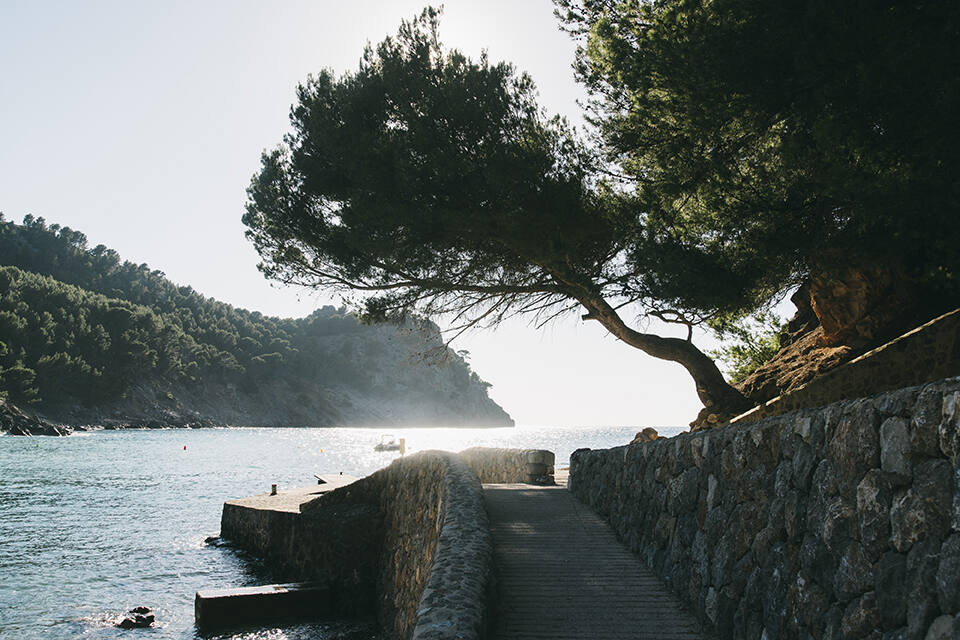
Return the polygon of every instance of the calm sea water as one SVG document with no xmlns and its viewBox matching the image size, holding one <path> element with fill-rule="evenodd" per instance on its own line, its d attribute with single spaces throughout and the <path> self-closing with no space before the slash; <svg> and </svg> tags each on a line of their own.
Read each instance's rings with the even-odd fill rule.
<svg viewBox="0 0 960 640">
<path fill-rule="evenodd" d="M 247 554 L 227 547 L 205 545 L 204 538 L 218 533 L 222 501 L 268 491 L 271 482 L 286 487 L 314 484 L 313 473 L 367 474 L 390 463 L 397 454 L 373 452 L 381 432 L 368 429 L 229 429 L 91 432 L 63 438 L 0 436 L 0 639 L 110 638 L 201 639 L 193 625 L 193 596 L 198 589 L 273 583 L 269 569 Z M 580 447 L 603 448 L 630 442 L 636 427 L 566 428 L 519 427 L 491 429 L 396 429 L 392 434 L 407 439 L 409 453 L 425 449 L 461 450 L 471 446 L 547 448 L 557 453 L 557 466 L 566 466 L 571 452 Z M 373 638 L 372 626 L 312 624 L 248 630 L 212 637 L 249 640 L 317 638 Z M 119 615 L 140 604 L 153 608 L 158 622 L 152 630 L 123 631 L 112 626 Z"/>
</svg>

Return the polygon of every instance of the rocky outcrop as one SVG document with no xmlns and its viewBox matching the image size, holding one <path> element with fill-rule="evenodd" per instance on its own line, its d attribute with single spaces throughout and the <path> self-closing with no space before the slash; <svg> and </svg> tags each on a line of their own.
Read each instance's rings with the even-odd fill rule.
<svg viewBox="0 0 960 640">
<path fill-rule="evenodd" d="M 751 401 L 761 404 L 781 395 L 795 391 L 822 375 L 890 342 L 914 328 L 926 324 L 950 309 L 945 300 L 917 300 L 918 294 L 903 274 L 887 265 L 869 267 L 849 268 L 835 274 L 813 277 L 790 298 L 798 310 L 780 337 L 781 349 L 766 363 L 759 367 L 736 386 Z M 959 371 L 926 378 L 932 380 Z M 886 389 L 866 389 L 866 394 Z M 901 386 L 918 383 L 906 381 Z"/>
<path fill-rule="evenodd" d="M 630 443 L 631 444 L 638 444 L 657 440 L 659 436 L 657 431 L 653 428 L 647 427 L 638 432 Z"/>
<path fill-rule="evenodd" d="M 760 421 L 605 450 L 580 450 L 571 455 L 570 490 L 610 521 L 617 534 L 722 638 L 949 638 L 960 627 L 960 377 L 782 415 Z"/>
<path fill-rule="evenodd" d="M 960 309 L 943 315 L 873 350 L 821 373 L 805 384 L 790 388 L 776 397 L 735 418 L 731 422 L 741 424 L 803 408 L 822 406 L 844 399 L 862 397 L 886 391 L 920 384 L 960 374 Z"/>
<path fill-rule="evenodd" d="M 40 435 L 57 436 L 68 435 L 73 432 L 69 426 L 59 425 L 37 416 L 27 414 L 15 406 L 0 399 L 0 432 L 7 432 L 13 435 L 36 436 Z"/>
<path fill-rule="evenodd" d="M 151 627 L 155 621 L 155 616 L 149 607 L 139 606 L 130 610 L 115 626 L 124 629 L 147 628 Z"/>
<path fill-rule="evenodd" d="M 909 280 L 902 271 L 888 264 L 848 267 L 832 273 L 815 275 L 809 281 L 810 304 L 818 319 L 823 332 L 820 341 L 823 346 L 858 346 L 875 345 L 886 341 L 927 318 L 921 317 Z"/>
</svg>

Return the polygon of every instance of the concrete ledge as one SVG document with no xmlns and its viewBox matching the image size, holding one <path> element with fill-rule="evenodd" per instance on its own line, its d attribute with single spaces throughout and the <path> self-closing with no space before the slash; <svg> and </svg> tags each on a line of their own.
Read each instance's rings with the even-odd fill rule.
<svg viewBox="0 0 960 640">
<path fill-rule="evenodd" d="M 291 583 L 239 588 L 202 590 L 197 592 L 195 598 L 195 619 L 197 627 L 206 631 L 253 623 L 260 623 L 285 619 L 318 617 L 335 613 L 332 591 L 329 586 L 313 583 Z"/>
</svg>

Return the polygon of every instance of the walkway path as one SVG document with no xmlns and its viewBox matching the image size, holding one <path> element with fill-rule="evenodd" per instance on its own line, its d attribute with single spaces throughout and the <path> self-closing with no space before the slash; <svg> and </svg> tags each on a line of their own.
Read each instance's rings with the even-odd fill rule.
<svg viewBox="0 0 960 640">
<path fill-rule="evenodd" d="M 520 484 L 486 484 L 484 490 L 493 537 L 499 599 L 493 637 L 498 640 L 629 639 L 684 640 L 701 639 L 696 621 L 632 553 L 618 542 L 609 526 L 567 491 L 565 478 L 558 475 L 558 486 L 542 487 Z"/>
</svg>

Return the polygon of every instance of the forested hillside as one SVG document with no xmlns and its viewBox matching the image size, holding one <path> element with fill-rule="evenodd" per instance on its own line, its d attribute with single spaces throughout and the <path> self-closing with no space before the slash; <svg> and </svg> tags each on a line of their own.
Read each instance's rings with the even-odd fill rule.
<svg viewBox="0 0 960 640">
<path fill-rule="evenodd" d="M 101 245 L 89 249 L 84 234 L 28 216 L 18 225 L 0 216 L 0 392 L 19 405 L 31 407 L 56 420 L 77 423 L 186 423 L 206 420 L 234 424 L 286 425 L 405 424 L 508 424 L 509 416 L 487 396 L 487 386 L 460 356 L 444 347 L 436 326 L 430 323 L 398 325 L 364 325 L 344 310 L 327 306 L 302 319 L 281 319 L 235 308 L 168 281 L 162 272 L 121 260 L 116 252 Z"/>
</svg>

